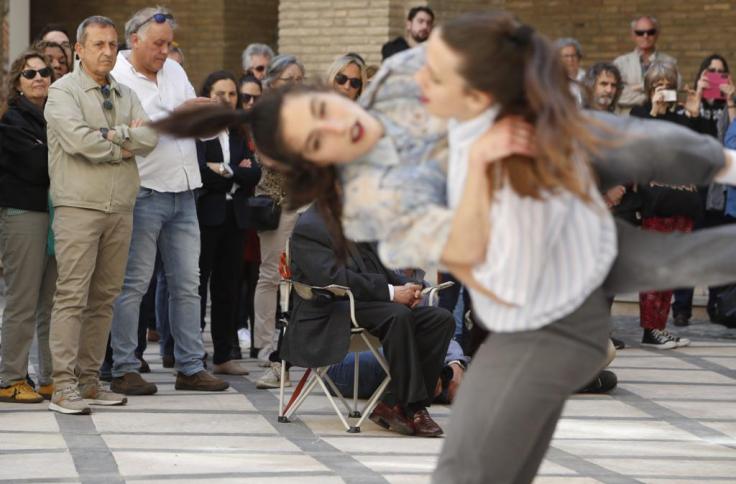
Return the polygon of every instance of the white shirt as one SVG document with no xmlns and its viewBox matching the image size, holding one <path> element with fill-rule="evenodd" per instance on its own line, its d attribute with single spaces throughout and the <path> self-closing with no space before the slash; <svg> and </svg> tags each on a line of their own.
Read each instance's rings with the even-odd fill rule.
<svg viewBox="0 0 736 484">
<path fill-rule="evenodd" d="M 617 240 L 614 222 L 594 184 L 590 184 L 593 203 L 587 204 L 568 192 L 548 196 L 541 200 L 520 196 L 511 188 L 510 183 L 505 183 L 496 193 L 490 212 L 491 230 L 485 261 L 472 269 L 477 281 L 509 305 L 501 304 L 474 290 L 470 290 L 475 310 L 485 327 L 495 332 L 511 332 L 538 329 L 571 313 L 604 281 L 617 254 Z M 497 114 L 497 109 L 490 109 L 477 117 L 464 123 L 451 122 L 449 128 L 450 154 L 448 172 L 448 200 L 451 208 L 457 208 L 465 185 L 469 150 L 475 140 L 491 126 Z"/>
<path fill-rule="evenodd" d="M 176 139 L 168 136 L 160 135 L 158 146 L 147 156 L 136 156 L 142 187 L 162 192 L 181 192 L 197 188 L 202 185 L 199 169 L 195 141 L 191 139 Z M 137 72 L 128 59 L 132 51 L 119 51 L 116 63 L 112 73 L 116 80 L 132 89 L 139 98 L 144 109 L 152 121 L 166 116 L 185 101 L 196 97 L 195 92 L 184 71 L 178 63 L 169 59 L 165 61 L 163 68 L 157 74 L 157 80 L 154 82 Z"/>
</svg>

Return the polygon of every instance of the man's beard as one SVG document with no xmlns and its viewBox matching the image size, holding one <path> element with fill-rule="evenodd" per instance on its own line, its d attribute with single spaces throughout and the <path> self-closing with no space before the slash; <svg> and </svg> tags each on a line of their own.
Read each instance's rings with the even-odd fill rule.
<svg viewBox="0 0 736 484">
<path fill-rule="evenodd" d="M 612 106 L 613 100 L 613 96 L 606 95 L 596 96 L 596 104 L 600 107 L 604 108 L 606 110 L 610 110 Z"/>
<path fill-rule="evenodd" d="M 422 43 L 426 41 L 428 39 L 430 32 L 427 30 L 423 30 L 416 33 L 410 30 L 410 34 L 413 40 L 418 43 Z"/>
</svg>

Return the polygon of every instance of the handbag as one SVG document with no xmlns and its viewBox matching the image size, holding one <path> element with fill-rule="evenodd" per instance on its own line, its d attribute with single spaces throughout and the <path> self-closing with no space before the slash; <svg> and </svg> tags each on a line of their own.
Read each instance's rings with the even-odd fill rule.
<svg viewBox="0 0 736 484">
<path fill-rule="evenodd" d="M 248 226 L 258 231 L 266 231 L 278 229 L 281 213 L 281 205 L 270 196 L 266 195 L 250 196 L 246 201 Z"/>
</svg>

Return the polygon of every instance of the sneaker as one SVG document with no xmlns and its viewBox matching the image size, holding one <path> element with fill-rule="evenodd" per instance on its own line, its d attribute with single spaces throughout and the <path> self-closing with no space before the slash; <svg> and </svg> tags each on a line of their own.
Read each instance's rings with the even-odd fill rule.
<svg viewBox="0 0 736 484">
<path fill-rule="evenodd" d="M 123 395 L 110 391 L 97 381 L 81 385 L 80 386 L 80 394 L 88 404 L 93 405 L 109 406 L 124 405 L 127 403 L 127 398 Z"/>
<path fill-rule="evenodd" d="M 54 389 L 54 388 L 53 384 L 50 384 L 46 385 L 41 385 L 38 390 L 38 393 L 46 400 L 50 400 L 52 396 Z"/>
<path fill-rule="evenodd" d="M 677 343 L 671 335 L 665 331 L 654 329 L 644 329 L 642 340 L 642 346 L 650 347 L 658 349 L 673 349 L 677 347 Z"/>
<path fill-rule="evenodd" d="M 85 415 L 91 413 L 90 408 L 75 387 L 70 386 L 54 391 L 49 406 L 49 410 L 65 414 L 81 414 Z"/>
<path fill-rule="evenodd" d="M 35 391 L 25 379 L 4 388 L 0 388 L 0 402 L 19 403 L 39 403 L 44 400 L 43 396 Z"/>
<path fill-rule="evenodd" d="M 282 364 L 279 362 L 272 362 L 269 368 L 265 370 L 264 375 L 256 382 L 256 388 L 261 389 L 280 388 L 281 372 Z M 286 369 L 284 380 L 284 387 L 290 387 L 291 385 L 289 371 Z"/>
<path fill-rule="evenodd" d="M 685 315 L 682 314 L 678 314 L 674 316 L 673 321 L 674 325 L 680 327 L 684 327 L 690 325 L 689 320 L 690 318 Z"/>
<path fill-rule="evenodd" d="M 577 393 L 602 394 L 607 393 L 612 390 L 617 386 L 617 377 L 615 373 L 609 370 L 602 370 L 596 377 L 596 378 L 587 385 L 578 391 Z"/>
<path fill-rule="evenodd" d="M 676 344 L 678 348 L 680 347 L 684 347 L 688 346 L 692 343 L 689 339 L 676 336 L 666 330 L 661 331 L 671 338 Z"/>
<path fill-rule="evenodd" d="M 154 395 L 157 391 L 157 386 L 154 384 L 143 379 L 139 373 L 131 372 L 125 374 L 121 377 L 117 377 L 113 379 L 110 387 L 112 391 L 126 395 Z"/>
<path fill-rule="evenodd" d="M 210 391 L 223 391 L 229 388 L 229 383 L 216 377 L 204 370 L 202 370 L 194 374 L 187 376 L 178 371 L 174 389 L 179 390 Z"/>
</svg>

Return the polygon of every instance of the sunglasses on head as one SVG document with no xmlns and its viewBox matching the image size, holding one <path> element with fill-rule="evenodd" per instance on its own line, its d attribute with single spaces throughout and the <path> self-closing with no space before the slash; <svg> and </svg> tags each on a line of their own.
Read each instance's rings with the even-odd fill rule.
<svg viewBox="0 0 736 484">
<path fill-rule="evenodd" d="M 254 95 L 243 93 L 241 93 L 241 97 L 242 103 L 246 104 L 251 102 L 251 99 L 254 103 L 255 102 L 259 99 L 260 95 Z"/>
<path fill-rule="evenodd" d="M 640 37 L 646 35 L 647 35 L 651 37 L 655 36 L 657 33 L 657 29 L 650 29 L 646 30 L 634 30 L 635 35 Z"/>
<path fill-rule="evenodd" d="M 52 71 L 50 67 L 46 67 L 37 70 L 35 69 L 26 69 L 20 72 L 25 79 L 30 80 L 34 79 L 38 73 L 43 78 L 47 78 L 51 76 Z"/>
<path fill-rule="evenodd" d="M 350 85 L 353 89 L 360 89 L 363 84 L 362 80 L 359 78 L 350 78 L 343 74 L 337 74 L 335 77 L 335 83 L 342 86 L 349 81 Z"/>
<path fill-rule="evenodd" d="M 156 23 L 161 24 L 168 20 L 172 20 L 174 19 L 173 15 L 169 14 L 161 13 L 160 12 L 154 14 L 150 17 L 141 23 L 137 26 L 133 33 L 138 31 L 142 26 L 151 21 L 155 21 Z"/>
<path fill-rule="evenodd" d="M 106 84 L 106 85 L 102 86 L 101 88 L 101 92 L 103 96 L 105 99 L 102 105 L 105 110 L 112 110 L 113 108 L 113 104 L 111 100 L 109 99 L 111 94 L 111 90 L 110 86 Z"/>
</svg>

